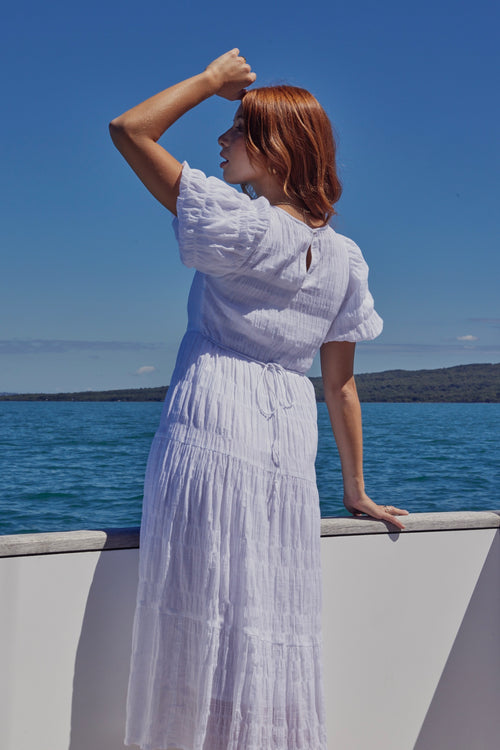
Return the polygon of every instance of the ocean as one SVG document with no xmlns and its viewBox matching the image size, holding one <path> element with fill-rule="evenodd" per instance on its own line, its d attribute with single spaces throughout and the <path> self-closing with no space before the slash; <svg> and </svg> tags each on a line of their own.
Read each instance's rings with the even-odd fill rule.
<svg viewBox="0 0 500 750">
<path fill-rule="evenodd" d="M 150 444 L 160 418 L 162 403 L 86 402 L 0 402 L 0 534 L 137 526 L 140 522 L 143 478 Z M 412 512 L 498 509 L 500 421 L 500 404 L 366 403 L 362 405 L 364 427 L 365 477 L 368 494 L 377 502 L 399 506 Z M 325 404 L 318 404 L 319 445 L 316 465 L 322 517 L 348 515 L 342 504 L 342 484 L 339 462 Z"/>
</svg>

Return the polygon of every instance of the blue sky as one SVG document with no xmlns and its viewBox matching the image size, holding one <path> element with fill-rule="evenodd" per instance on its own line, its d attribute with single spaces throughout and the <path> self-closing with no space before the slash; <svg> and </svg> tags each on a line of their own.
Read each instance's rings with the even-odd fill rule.
<svg viewBox="0 0 500 750">
<path fill-rule="evenodd" d="M 186 323 L 186 299 L 192 274 L 179 263 L 169 213 L 152 199 L 113 147 L 107 132 L 108 121 L 147 96 L 203 69 L 214 57 L 237 45 L 258 75 L 257 85 L 286 82 L 308 88 L 319 98 L 333 121 L 338 138 L 340 173 L 345 186 L 334 228 L 358 242 L 371 268 L 371 288 L 386 327 L 380 339 L 358 346 L 357 371 L 431 368 L 478 362 L 499 362 L 498 255 L 498 46 L 495 37 L 500 15 L 493 2 L 423 1 L 416 4 L 360 1 L 297 3 L 149 2 L 146 6 L 121 0 L 90 0 L 80 3 L 19 1 L 2 13 L 0 60 L 5 77 L 2 92 L 1 144 L 2 148 L 1 197 L 0 391 L 59 391 L 152 386 L 169 383 L 177 347 Z M 236 106 L 215 97 L 191 112 L 162 141 L 180 160 L 219 176 L 217 136 L 230 122 Z"/>
</svg>

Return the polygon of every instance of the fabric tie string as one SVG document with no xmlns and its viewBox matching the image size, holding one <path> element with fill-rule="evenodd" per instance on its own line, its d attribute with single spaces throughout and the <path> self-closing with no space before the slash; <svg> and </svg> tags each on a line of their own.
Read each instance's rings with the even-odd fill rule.
<svg viewBox="0 0 500 750">
<path fill-rule="evenodd" d="M 277 470 L 273 483 L 273 489 L 268 501 L 268 515 L 270 519 L 274 500 L 278 496 L 281 477 L 279 472 L 280 468 L 280 413 L 294 405 L 294 398 L 286 371 L 281 365 L 272 362 L 263 365 L 256 388 L 256 401 L 260 412 L 266 419 L 271 421 L 273 433 L 271 449 L 271 456 Z"/>
</svg>

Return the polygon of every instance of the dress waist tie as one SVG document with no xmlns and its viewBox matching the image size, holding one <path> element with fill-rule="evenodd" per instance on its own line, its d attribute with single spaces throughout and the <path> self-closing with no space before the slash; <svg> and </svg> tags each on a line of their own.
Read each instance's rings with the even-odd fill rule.
<svg viewBox="0 0 500 750">
<path fill-rule="evenodd" d="M 268 500 L 268 516 L 270 520 L 275 499 L 278 497 L 281 480 L 280 429 L 281 414 L 294 405 L 294 398 L 285 368 L 277 363 L 270 362 L 263 365 L 256 388 L 256 401 L 260 412 L 266 419 L 271 421 L 273 435 L 271 449 L 271 456 L 276 469 L 273 485 L 272 492 Z"/>
</svg>

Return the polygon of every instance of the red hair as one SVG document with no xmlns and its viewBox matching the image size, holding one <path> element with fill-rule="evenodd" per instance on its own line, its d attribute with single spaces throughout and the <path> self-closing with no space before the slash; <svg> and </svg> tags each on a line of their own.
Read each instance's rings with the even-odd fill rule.
<svg viewBox="0 0 500 750">
<path fill-rule="evenodd" d="M 341 197 L 342 187 L 336 171 L 336 146 L 330 121 L 324 110 L 314 96 L 305 89 L 291 86 L 281 85 L 251 89 L 245 94 L 241 102 L 245 131 L 246 146 L 250 157 L 263 155 L 269 169 L 281 179 L 286 196 L 303 207 L 313 218 L 326 224 L 335 213 L 333 206 Z"/>
</svg>

